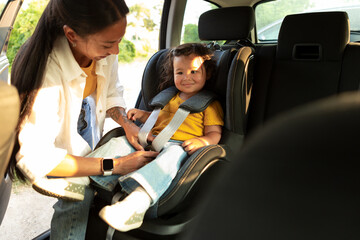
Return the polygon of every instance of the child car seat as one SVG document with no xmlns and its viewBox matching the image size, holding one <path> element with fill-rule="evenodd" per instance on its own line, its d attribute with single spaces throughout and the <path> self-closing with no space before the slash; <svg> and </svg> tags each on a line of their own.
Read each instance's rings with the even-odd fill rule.
<svg viewBox="0 0 360 240">
<path fill-rule="evenodd" d="M 148 210 L 145 221 L 140 228 L 125 233 L 116 231 L 112 239 L 170 239 L 178 235 L 186 224 L 193 218 L 195 202 L 201 198 L 202 193 L 207 187 L 212 186 L 211 182 L 216 180 L 215 176 L 225 161 L 225 151 L 222 145 L 210 145 L 199 150 L 186 160 L 168 189 L 156 204 Z M 217 74 L 213 77 L 210 90 L 216 94 L 225 112 L 225 124 L 222 144 L 226 144 L 232 141 L 242 141 L 241 137 L 244 133 L 244 126 L 238 127 L 236 118 L 244 116 L 231 111 L 239 111 L 239 102 L 250 100 L 246 97 L 242 97 L 237 91 L 244 87 L 244 83 L 234 83 L 240 81 L 248 80 L 248 70 L 249 62 L 252 57 L 252 49 L 236 43 L 227 48 L 216 50 L 214 58 L 217 62 Z M 218 15 L 224 16 L 220 20 L 211 24 L 230 26 L 236 20 L 240 24 L 246 25 L 246 28 L 227 29 L 228 34 L 224 36 L 224 28 L 216 27 L 204 31 L 200 30 L 206 26 L 206 21 L 199 20 L 199 33 L 202 40 L 237 40 L 248 36 L 254 25 L 254 16 L 253 9 L 249 7 L 237 7 L 212 10 L 210 16 L 206 17 L 207 21 L 215 18 L 219 20 Z M 135 107 L 146 110 L 152 110 L 149 102 L 157 93 L 157 88 L 163 60 L 167 53 L 168 49 L 163 49 L 153 55 L 148 62 L 144 72 L 141 92 Z M 99 235 L 99 227 L 94 226 L 99 224 L 103 226 L 101 231 L 106 231 L 107 227 L 96 215 L 103 202 L 97 197 L 96 209 L 92 209 L 88 225 L 87 240 Z M 98 147 L 113 137 L 123 135 L 123 129 L 116 128 L 105 135 L 100 141 Z M 240 110 L 246 115 L 246 108 Z M 97 234 L 91 234 L 96 228 Z M 232 119 L 226 120 L 229 115 Z"/>
</svg>

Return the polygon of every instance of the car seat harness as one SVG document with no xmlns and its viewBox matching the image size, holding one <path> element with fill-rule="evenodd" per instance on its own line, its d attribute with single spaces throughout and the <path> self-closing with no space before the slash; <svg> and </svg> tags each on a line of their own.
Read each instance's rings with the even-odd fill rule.
<svg viewBox="0 0 360 240">
<path fill-rule="evenodd" d="M 138 135 L 140 143 L 144 148 L 149 148 L 156 151 L 160 152 L 163 147 L 169 140 L 180 126 L 186 118 L 190 113 L 196 113 L 204 111 L 215 98 L 215 94 L 207 90 L 203 90 L 198 93 L 185 101 L 179 107 L 174 116 L 168 125 L 157 135 L 153 141 L 150 146 L 147 140 L 149 134 L 156 122 L 161 109 L 178 93 L 178 91 L 175 86 L 173 86 L 163 90 L 159 93 L 151 100 L 149 105 L 154 109 L 140 130 Z"/>
</svg>

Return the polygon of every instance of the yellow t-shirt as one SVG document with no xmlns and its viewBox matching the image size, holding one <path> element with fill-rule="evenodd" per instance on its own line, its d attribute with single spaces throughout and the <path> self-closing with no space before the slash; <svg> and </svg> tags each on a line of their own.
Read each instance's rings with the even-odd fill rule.
<svg viewBox="0 0 360 240">
<path fill-rule="evenodd" d="M 83 99 L 95 92 L 97 85 L 96 65 L 96 64 L 95 60 L 94 62 L 93 60 L 89 67 L 83 68 L 82 69 L 87 75 L 86 82 L 83 95 Z"/>
<path fill-rule="evenodd" d="M 189 114 L 185 120 L 180 126 L 171 139 L 175 140 L 184 141 L 192 138 L 199 137 L 204 135 L 204 126 L 217 125 L 224 126 L 223 117 L 223 111 L 221 106 L 218 101 L 214 101 L 202 112 Z M 180 98 L 179 93 L 170 100 L 170 101 L 160 112 L 155 126 L 152 130 L 152 134 L 157 135 L 168 125 L 171 120 L 178 109 L 179 105 L 185 101 Z"/>
</svg>

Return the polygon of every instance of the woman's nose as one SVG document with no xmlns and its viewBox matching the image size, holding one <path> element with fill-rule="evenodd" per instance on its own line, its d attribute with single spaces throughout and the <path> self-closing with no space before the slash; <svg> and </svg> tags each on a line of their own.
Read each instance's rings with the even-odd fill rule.
<svg viewBox="0 0 360 240">
<path fill-rule="evenodd" d="M 110 54 L 116 55 L 119 54 L 119 45 L 118 44 L 114 44 L 114 45 L 110 50 Z"/>
</svg>

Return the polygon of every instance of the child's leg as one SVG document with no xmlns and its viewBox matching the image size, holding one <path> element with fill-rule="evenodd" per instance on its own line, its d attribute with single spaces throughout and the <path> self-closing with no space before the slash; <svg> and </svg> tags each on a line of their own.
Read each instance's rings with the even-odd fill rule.
<svg viewBox="0 0 360 240">
<path fill-rule="evenodd" d="M 168 142 L 163 149 L 156 159 L 155 159 L 143 167 L 133 172 L 119 178 L 120 185 L 122 186 L 123 190 L 129 193 L 140 184 L 150 196 L 152 199 L 152 203 L 157 202 L 161 196 L 167 189 L 176 175 L 180 167 L 181 163 L 187 156 L 187 154 L 179 143 Z"/>
<path fill-rule="evenodd" d="M 120 231 L 127 231 L 141 226 L 145 214 L 148 208 L 157 201 L 166 190 L 175 176 L 183 159 L 188 155 L 179 144 L 168 143 L 166 146 L 157 158 L 142 168 L 119 179 L 120 183 L 123 188 L 130 195 L 123 200 L 110 206 L 104 207 L 99 214 L 102 219 L 114 228 Z"/>
</svg>

